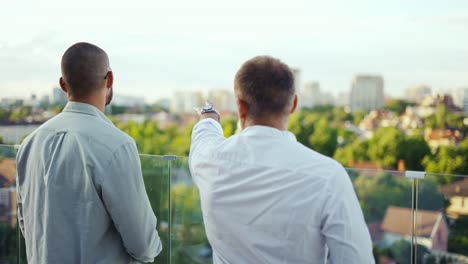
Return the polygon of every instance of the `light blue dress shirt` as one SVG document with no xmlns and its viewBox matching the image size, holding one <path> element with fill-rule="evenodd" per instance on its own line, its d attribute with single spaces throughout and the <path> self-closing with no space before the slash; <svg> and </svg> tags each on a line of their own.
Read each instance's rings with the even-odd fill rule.
<svg viewBox="0 0 468 264">
<path fill-rule="evenodd" d="M 93 106 L 76 102 L 69 102 L 62 113 L 45 123 L 25 139 L 19 150 L 17 157 L 17 194 L 19 225 L 25 238 L 28 263 L 80 263 L 84 264 L 97 263 L 125 263 L 152 262 L 162 249 L 161 242 L 156 229 L 157 222 L 146 193 L 142 175 L 138 153 L 135 143 L 130 137 L 115 127 L 103 113 Z"/>
</svg>

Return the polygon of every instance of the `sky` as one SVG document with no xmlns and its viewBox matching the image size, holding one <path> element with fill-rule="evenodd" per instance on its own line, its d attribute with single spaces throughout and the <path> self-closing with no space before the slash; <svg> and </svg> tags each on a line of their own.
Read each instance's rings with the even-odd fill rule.
<svg viewBox="0 0 468 264">
<path fill-rule="evenodd" d="M 335 94 L 349 91 L 353 76 L 360 73 L 382 75 L 385 81 L 385 93 L 394 96 L 403 96 L 405 88 L 425 83 L 436 89 L 450 89 L 468 86 L 468 0 L 437 1 L 401 0 L 384 1 L 366 0 L 321 1 L 311 0 L 298 1 L 250 0 L 222 1 L 218 0 L 176 1 L 135 0 L 131 1 L 107 1 L 23 0 L 19 1 L 2 1 L 0 8 L 0 97 L 28 97 L 32 94 L 42 95 L 51 92 L 51 88 L 57 85 L 60 74 L 60 59 L 65 50 L 74 43 L 84 41 L 98 45 L 108 53 L 115 76 L 114 92 L 127 95 L 143 96 L 149 101 L 171 96 L 177 90 L 232 89 L 234 75 L 243 62 L 256 55 L 271 55 L 281 59 L 290 66 L 301 70 L 300 83 L 313 80 L 320 82 L 321 90 Z"/>
</svg>

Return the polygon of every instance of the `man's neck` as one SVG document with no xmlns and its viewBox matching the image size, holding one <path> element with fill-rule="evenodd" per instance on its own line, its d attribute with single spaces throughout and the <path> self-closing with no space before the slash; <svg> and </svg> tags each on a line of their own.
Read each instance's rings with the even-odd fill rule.
<svg viewBox="0 0 468 264">
<path fill-rule="evenodd" d="M 69 96 L 68 101 L 73 102 L 78 102 L 88 104 L 94 106 L 100 110 L 103 114 L 105 111 L 105 104 L 101 102 L 103 100 L 97 100 L 100 98 L 82 98 L 78 99 L 71 96 Z"/>
<path fill-rule="evenodd" d="M 246 119 L 243 123 L 243 127 L 244 129 L 251 126 L 257 126 L 255 125 L 261 126 L 265 126 L 275 128 L 282 131 L 287 131 L 288 123 L 288 119 L 280 118 L 279 118 L 275 120 L 258 120 Z"/>
</svg>

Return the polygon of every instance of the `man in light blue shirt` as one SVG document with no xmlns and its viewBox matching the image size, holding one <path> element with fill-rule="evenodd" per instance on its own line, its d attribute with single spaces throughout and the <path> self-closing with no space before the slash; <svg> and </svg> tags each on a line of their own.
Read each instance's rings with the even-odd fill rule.
<svg viewBox="0 0 468 264">
<path fill-rule="evenodd" d="M 162 247 L 156 228 L 157 222 L 146 193 L 136 144 L 130 137 L 115 127 L 109 119 L 103 114 L 105 107 L 112 100 L 113 73 L 109 67 L 109 60 L 107 54 L 97 46 L 87 43 L 77 43 L 69 48 L 62 57 L 60 85 L 68 95 L 68 103 L 62 113 L 45 123 L 25 139 L 19 150 L 17 157 L 17 193 L 19 225 L 25 238 L 28 263 L 127 263 L 152 262 L 160 252 Z"/>
</svg>

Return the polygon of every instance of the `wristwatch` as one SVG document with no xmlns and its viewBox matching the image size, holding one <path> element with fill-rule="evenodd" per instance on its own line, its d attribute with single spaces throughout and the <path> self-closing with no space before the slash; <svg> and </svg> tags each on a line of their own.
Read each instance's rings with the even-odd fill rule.
<svg viewBox="0 0 468 264">
<path fill-rule="evenodd" d="M 202 114 L 214 112 L 216 112 L 215 108 L 211 105 L 207 105 L 203 107 L 202 106 L 201 113 Z"/>
</svg>

